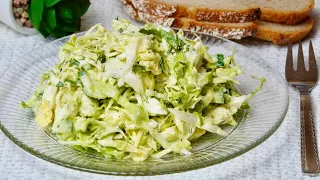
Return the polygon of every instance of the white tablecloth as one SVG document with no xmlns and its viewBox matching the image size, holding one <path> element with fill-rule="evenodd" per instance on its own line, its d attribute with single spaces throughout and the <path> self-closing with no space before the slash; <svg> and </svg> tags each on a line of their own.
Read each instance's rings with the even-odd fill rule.
<svg viewBox="0 0 320 180">
<path fill-rule="evenodd" d="M 0 131 L 0 180 L 10 179 L 54 179 L 58 180 L 63 179 L 88 179 L 92 180 L 99 179 L 125 180 L 138 179 L 153 179 L 157 180 L 182 179 L 186 180 L 197 179 L 257 179 L 261 180 L 268 179 L 320 179 L 320 177 L 311 178 L 307 176 L 303 176 L 301 172 L 300 156 L 299 113 L 299 94 L 290 88 L 290 106 L 286 117 L 280 128 L 267 140 L 259 146 L 241 156 L 218 165 L 188 172 L 150 177 L 128 177 L 110 176 L 87 173 L 69 169 L 52 164 L 36 157 L 24 151 L 12 142 Z M 0 22 L 0 75 L 9 67 L 14 58 L 18 57 L 22 54 L 40 46 L 50 41 L 43 38 L 39 35 L 27 36 L 19 34 Z M 92 4 L 87 14 L 83 17 L 82 26 L 82 30 L 86 30 L 93 25 L 97 23 L 101 23 L 108 26 L 113 18 L 118 16 L 128 18 L 124 13 L 118 0 L 91 0 Z M 284 75 L 285 59 L 287 50 L 285 46 L 276 46 L 271 43 L 252 39 L 248 39 L 239 42 L 249 48 L 253 51 L 258 52 Z M 308 40 L 312 39 L 319 66 L 320 64 L 320 0 L 316 0 L 316 5 L 312 15 L 316 21 L 313 30 L 304 41 L 305 55 L 307 55 Z M 320 145 L 320 104 L 318 103 L 320 98 L 320 86 L 317 86 L 312 92 L 313 104 L 318 140 Z M 297 45 L 294 45 L 294 52 L 297 52 Z"/>
</svg>

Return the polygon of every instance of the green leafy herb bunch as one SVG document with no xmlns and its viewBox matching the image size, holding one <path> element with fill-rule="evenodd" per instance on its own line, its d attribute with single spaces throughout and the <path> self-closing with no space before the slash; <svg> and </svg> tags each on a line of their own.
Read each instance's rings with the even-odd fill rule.
<svg viewBox="0 0 320 180">
<path fill-rule="evenodd" d="M 62 37 L 80 30 L 81 22 L 81 16 L 83 16 L 88 9 L 90 5 L 90 0 L 31 0 L 29 6 L 28 10 L 28 14 L 34 28 L 36 28 L 44 37 L 48 37 L 50 35 L 54 37 Z"/>
</svg>

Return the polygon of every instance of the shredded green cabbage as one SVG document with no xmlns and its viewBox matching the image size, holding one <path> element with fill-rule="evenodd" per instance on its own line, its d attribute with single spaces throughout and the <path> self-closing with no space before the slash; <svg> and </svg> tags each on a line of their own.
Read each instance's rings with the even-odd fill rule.
<svg viewBox="0 0 320 180">
<path fill-rule="evenodd" d="M 236 63 L 233 56 L 226 56 L 222 54 L 212 55 L 208 54 L 208 47 L 203 44 L 199 38 L 192 40 L 185 38 L 182 31 L 176 32 L 151 24 L 147 24 L 141 29 L 131 24 L 127 20 L 117 19 L 112 22 L 114 32 L 107 30 L 98 24 L 91 28 L 85 35 L 77 37 L 73 35 L 67 43 L 60 49 L 58 64 L 42 76 L 42 81 L 33 96 L 28 101 L 21 104 L 24 108 L 32 108 L 35 114 L 35 120 L 40 128 L 48 128 L 57 138 L 60 143 L 73 146 L 82 151 L 94 151 L 100 153 L 106 157 L 123 158 L 131 158 L 136 161 L 142 161 L 150 157 L 159 158 L 171 152 L 188 155 L 191 149 L 191 141 L 198 138 L 208 131 L 225 137 L 226 133 L 220 126 L 225 124 L 234 125 L 238 124 L 233 118 L 240 108 L 248 107 L 247 100 L 257 93 L 261 88 L 265 79 L 261 78 L 261 85 L 252 93 L 247 96 L 241 95 L 236 91 L 234 83 L 240 83 L 234 78 L 242 73 L 241 69 Z"/>
</svg>

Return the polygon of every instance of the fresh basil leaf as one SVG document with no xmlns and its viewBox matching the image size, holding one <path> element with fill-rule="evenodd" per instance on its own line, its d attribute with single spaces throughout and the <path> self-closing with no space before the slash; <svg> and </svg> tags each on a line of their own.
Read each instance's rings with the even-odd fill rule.
<svg viewBox="0 0 320 180">
<path fill-rule="evenodd" d="M 80 30 L 80 19 L 77 19 L 75 20 L 71 23 L 61 23 L 59 27 L 62 29 L 60 30 L 64 30 L 63 31 L 72 33 Z"/>
<path fill-rule="evenodd" d="M 45 38 L 49 36 L 49 32 L 47 31 L 48 27 L 49 26 L 44 25 L 46 24 L 42 22 L 39 28 L 37 29 Z"/>
<path fill-rule="evenodd" d="M 80 9 L 80 12 L 81 16 L 85 14 L 87 11 L 90 5 L 91 4 L 89 0 L 81 0 L 79 3 L 80 7 L 79 5 Z"/>
<path fill-rule="evenodd" d="M 46 23 L 48 22 L 42 22 L 42 24 L 41 22 L 42 26 L 48 35 L 48 36 L 53 33 L 54 29 L 49 28 L 51 27 Z"/>
<path fill-rule="evenodd" d="M 40 31 L 40 26 L 42 19 L 44 8 L 44 0 L 32 0 L 30 3 L 30 9 L 32 13 L 31 12 L 32 16 L 30 18 L 31 21 L 33 26 Z M 42 34 L 41 31 L 40 33 Z"/>
<path fill-rule="evenodd" d="M 73 23 L 74 22 L 73 19 L 64 19 L 63 21 L 66 23 Z"/>
<path fill-rule="evenodd" d="M 62 30 L 66 32 L 73 32 L 77 31 L 77 26 L 75 22 L 71 23 L 66 23 L 60 24 L 61 31 Z"/>
<path fill-rule="evenodd" d="M 47 23 L 50 28 L 51 29 L 55 29 L 57 25 L 56 19 L 56 15 L 55 10 L 54 8 L 48 8 L 46 12 L 45 13 L 45 19 Z"/>
<path fill-rule="evenodd" d="M 71 34 L 69 33 L 68 33 L 59 28 L 56 29 L 50 34 L 54 37 L 58 38 Z"/>
<path fill-rule="evenodd" d="M 72 4 L 74 5 L 70 6 L 72 10 L 73 14 L 73 18 L 76 19 L 81 17 L 82 16 L 80 6 L 79 8 L 79 4 Z"/>
<path fill-rule="evenodd" d="M 47 23 L 43 22 L 42 23 L 43 25 L 45 30 L 47 31 L 48 35 L 50 34 L 52 36 L 57 38 L 62 37 L 67 35 L 68 34 L 59 28 L 57 26 L 55 29 L 51 29 Z"/>
<path fill-rule="evenodd" d="M 61 17 L 63 19 L 72 19 L 73 17 L 72 9 L 68 6 L 69 5 L 65 3 L 63 4 L 59 4 L 57 8 L 59 17 Z"/>
<path fill-rule="evenodd" d="M 46 7 L 51 7 L 55 5 L 56 4 L 62 0 L 45 0 L 45 3 Z"/>
</svg>

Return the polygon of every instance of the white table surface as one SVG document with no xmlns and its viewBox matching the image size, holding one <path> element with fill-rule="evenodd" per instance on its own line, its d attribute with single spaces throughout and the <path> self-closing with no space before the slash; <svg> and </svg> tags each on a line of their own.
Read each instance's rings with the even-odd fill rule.
<svg viewBox="0 0 320 180">
<path fill-rule="evenodd" d="M 313 177 L 303 176 L 301 172 L 300 156 L 299 113 L 299 94 L 290 88 L 290 103 L 288 112 L 284 121 L 278 130 L 267 140 L 259 146 L 241 156 L 218 165 L 188 172 L 150 177 L 127 177 L 100 175 L 82 172 L 58 166 L 45 161 L 30 154 L 21 149 L 11 141 L 0 131 L 0 180 L 13 179 L 34 179 L 38 180 L 47 179 L 53 179 L 57 180 L 64 179 L 88 179 L 92 180 L 99 179 L 117 180 L 148 179 L 162 180 L 181 179 L 187 180 L 195 179 L 199 180 L 206 179 L 257 179 L 261 180 L 268 179 L 320 179 L 320 177 Z M 50 41 L 43 38 L 39 35 L 27 36 L 19 34 L 0 22 L 0 75 L 12 64 L 13 59 L 18 57 L 22 54 L 40 46 Z M 112 19 L 118 16 L 128 18 L 124 13 L 118 0 L 91 0 L 92 4 L 89 10 L 82 20 L 82 30 L 86 30 L 93 25 L 97 23 L 101 23 L 108 27 Z M 265 41 L 255 40 L 254 38 L 240 41 L 240 43 L 257 52 L 276 67 L 281 74 L 284 75 L 285 59 L 287 50 L 285 46 L 277 46 Z M 314 20 L 316 20 L 313 30 L 303 42 L 305 49 L 305 54 L 307 54 L 307 45 L 309 40 L 313 41 L 316 57 L 320 68 L 320 0 L 316 0 L 316 6 L 312 13 Z M 318 141 L 320 145 L 320 104 L 318 103 L 320 99 L 320 86 L 317 86 L 312 92 L 313 104 Z M 294 45 L 294 52 L 297 53 L 297 45 Z"/>
</svg>

